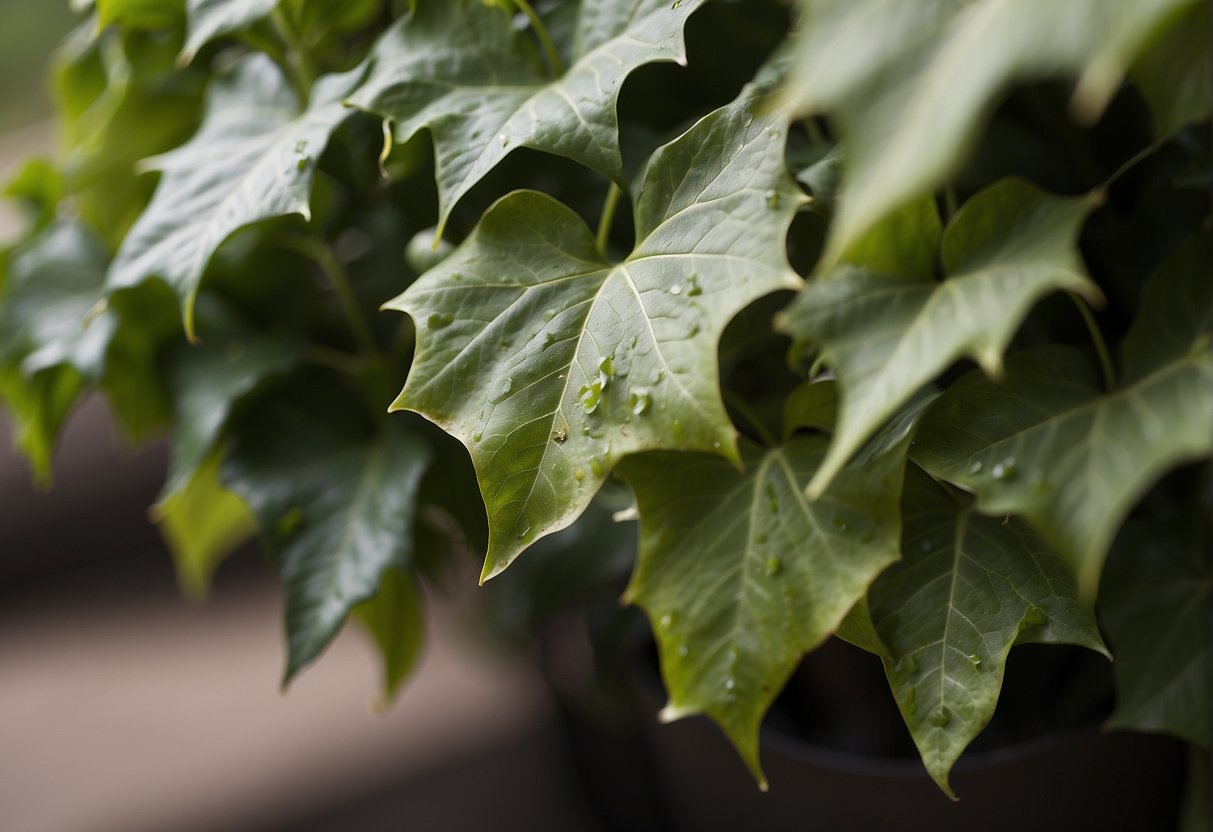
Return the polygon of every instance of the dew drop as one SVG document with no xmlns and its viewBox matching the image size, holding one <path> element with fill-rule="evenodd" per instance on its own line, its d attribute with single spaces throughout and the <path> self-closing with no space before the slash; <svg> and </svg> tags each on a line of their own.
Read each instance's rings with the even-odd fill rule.
<svg viewBox="0 0 1213 832">
<path fill-rule="evenodd" d="M 579 467 L 574 470 L 573 475 L 575 480 L 579 483 L 583 481 L 585 474 L 584 469 Z"/>
<path fill-rule="evenodd" d="M 444 328 L 450 325 L 453 321 L 453 316 L 448 313 L 442 313 L 436 312 L 430 314 L 427 319 L 427 325 L 429 329 L 436 330 Z"/>
<path fill-rule="evenodd" d="M 596 380 L 580 388 L 578 395 L 580 404 L 587 413 L 593 413 L 596 409 L 601 399 L 602 389 L 602 384 L 601 380 Z M 588 427 L 584 430 L 588 432 Z"/>
<path fill-rule="evenodd" d="M 302 171 L 306 169 L 310 161 L 310 157 L 306 155 L 299 157 L 296 163 L 296 168 L 298 171 Z"/>
<path fill-rule="evenodd" d="M 764 196 L 765 196 L 768 208 L 773 209 L 778 208 L 781 200 L 781 195 L 778 191 L 771 189 L 765 192 Z"/>
<path fill-rule="evenodd" d="M 935 727 L 942 728 L 947 726 L 951 720 L 951 715 L 949 710 L 945 707 L 941 706 L 932 712 L 928 718 L 928 722 Z"/>
<path fill-rule="evenodd" d="M 489 401 L 493 404 L 498 404 L 506 398 L 512 388 L 513 382 L 512 377 L 504 376 L 498 379 L 490 390 Z"/>
<path fill-rule="evenodd" d="M 519 533 L 519 539 L 525 541 L 529 540 L 532 534 L 531 526 L 528 526 Z"/>
<path fill-rule="evenodd" d="M 995 465 L 991 472 L 994 479 L 998 481 L 1011 481 L 1017 478 L 1018 470 L 1014 458 L 1008 458 L 1005 460 Z"/>
<path fill-rule="evenodd" d="M 608 379 L 614 377 L 616 373 L 615 367 L 613 361 L 613 355 L 600 357 L 598 367 L 602 376 Z M 605 386 L 605 380 L 602 385 Z"/>
<path fill-rule="evenodd" d="M 663 380 L 664 376 L 664 370 L 658 369 L 654 370 L 650 377 L 651 384 L 655 385 L 659 383 Z"/>
<path fill-rule="evenodd" d="M 968 664 L 974 669 L 978 669 L 982 663 L 982 659 L 978 654 L 972 654 L 967 657 Z"/>
<path fill-rule="evenodd" d="M 736 683 L 734 677 L 727 677 L 724 683 L 724 687 L 727 691 L 731 691 L 735 689 Z"/>
<path fill-rule="evenodd" d="M 677 296 L 681 294 L 683 290 L 680 285 L 675 285 L 670 287 L 668 291 L 672 295 Z"/>
<path fill-rule="evenodd" d="M 482 431 L 477 431 L 472 434 L 472 438 L 474 442 L 479 443 L 482 438 Z"/>
<path fill-rule="evenodd" d="M 673 621 L 673 617 L 671 613 L 667 613 L 660 617 L 660 627 L 663 629 L 669 629 L 672 625 Z"/>
<path fill-rule="evenodd" d="M 1048 614 L 1040 607 L 1033 606 L 1024 614 L 1024 622 L 1030 625 L 1037 626 L 1045 624 L 1049 619 Z"/>
<path fill-rule="evenodd" d="M 909 675 L 917 673 L 919 669 L 919 664 L 917 658 L 912 655 L 906 655 L 897 661 L 894 668 L 896 674 L 901 675 Z"/>
<path fill-rule="evenodd" d="M 629 398 L 629 406 L 633 414 L 638 416 L 643 414 L 649 407 L 651 403 L 651 396 L 648 388 L 642 387 L 636 387 L 632 389 Z"/>
<path fill-rule="evenodd" d="M 968 470 L 969 475 L 976 475 L 980 473 L 983 468 L 983 464 L 981 460 L 975 460 L 972 464 Z"/>
<path fill-rule="evenodd" d="M 685 645 L 680 645 L 677 650 L 678 655 L 681 657 L 685 657 L 689 655 L 689 648 Z"/>
<path fill-rule="evenodd" d="M 555 317 L 556 313 L 556 309 L 547 309 L 544 313 L 543 317 L 545 321 L 550 321 Z"/>
<path fill-rule="evenodd" d="M 544 351 L 555 343 L 555 335 L 548 331 L 544 336 L 541 346 L 541 351 Z"/>
<path fill-rule="evenodd" d="M 602 463 L 596 456 L 590 459 L 590 467 L 593 474 L 597 477 L 603 476 L 604 470 Z"/>
<path fill-rule="evenodd" d="M 765 571 L 768 576 L 774 576 L 779 574 L 782 568 L 782 564 L 779 558 L 774 557 L 766 558 L 765 565 Z"/>
<path fill-rule="evenodd" d="M 503 133 L 498 136 L 501 146 L 506 146 L 509 142 L 509 137 Z"/>
</svg>

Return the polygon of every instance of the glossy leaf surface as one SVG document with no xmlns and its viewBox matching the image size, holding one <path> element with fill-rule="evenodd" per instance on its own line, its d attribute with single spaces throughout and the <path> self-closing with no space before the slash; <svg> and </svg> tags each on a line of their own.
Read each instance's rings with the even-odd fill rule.
<svg viewBox="0 0 1213 832">
<path fill-rule="evenodd" d="M 636 247 L 624 262 L 611 264 L 598 251 L 593 234 L 569 208 L 534 191 L 512 193 L 491 207 L 467 241 L 387 307 L 409 313 L 418 327 L 417 353 L 405 387 L 394 406 L 416 410 L 462 440 L 472 455 L 489 516 L 490 538 L 484 578 L 499 573 L 533 540 L 569 525 L 580 514 L 619 458 L 634 451 L 662 448 L 714 451 L 736 460 L 735 434 L 721 403 L 716 370 L 716 346 L 726 322 L 747 303 L 776 289 L 797 286 L 800 281 L 787 265 L 782 243 L 792 216 L 803 198 L 783 166 L 784 124 L 777 114 L 759 116 L 757 100 L 747 96 L 708 116 L 680 138 L 656 152 L 646 172 L 636 206 Z"/>
</svg>

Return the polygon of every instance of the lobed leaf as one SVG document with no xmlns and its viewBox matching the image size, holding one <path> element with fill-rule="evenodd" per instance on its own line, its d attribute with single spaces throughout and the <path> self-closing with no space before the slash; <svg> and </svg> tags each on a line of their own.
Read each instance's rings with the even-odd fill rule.
<svg viewBox="0 0 1213 832">
<path fill-rule="evenodd" d="M 759 760 L 758 735 L 761 719 L 802 657 L 835 631 L 878 573 L 898 558 L 899 525 L 898 502 L 909 432 L 904 430 L 892 450 L 863 465 L 845 469 L 819 501 L 806 502 L 802 490 L 825 456 L 827 441 L 821 436 L 791 438 L 781 447 L 765 451 L 743 442 L 744 476 L 723 458 L 699 454 L 655 453 L 629 457 L 620 468 L 635 491 L 641 519 L 640 559 L 624 599 L 643 606 L 654 625 L 669 702 L 660 717 L 666 721 L 705 712 L 723 728 L 762 787 L 766 785 Z"/>
<path fill-rule="evenodd" d="M 264 544 L 278 558 L 285 585 L 288 658 L 284 681 L 288 681 L 327 645 L 355 606 L 376 596 L 385 569 L 408 569 L 413 555 L 412 539 L 418 487 L 432 455 L 426 442 L 387 423 L 378 427 L 367 424 L 355 401 L 332 394 L 332 390 L 312 380 L 250 407 L 232 424 L 233 443 L 221 469 L 222 484 L 243 498 L 254 516 Z"/>
<path fill-rule="evenodd" d="M 913 458 L 937 476 L 960 484 L 976 493 L 979 510 L 995 515 L 1018 514 L 1030 521 L 1076 571 L 1084 597 L 1093 600 L 1108 547 L 1132 506 L 1157 478 L 1178 464 L 1207 456 L 1213 448 L 1213 403 L 1207 393 L 1213 384 L 1213 357 L 1209 344 L 1213 325 L 1207 269 L 1210 258 L 1209 237 L 1205 234 L 1186 243 L 1156 271 L 1144 290 L 1138 317 L 1124 341 L 1123 382 L 1117 389 L 1101 394 L 1087 358 L 1065 347 L 1042 347 L 1017 354 L 1007 361 L 1005 382 L 997 383 L 971 373 L 946 390 L 925 417 Z"/>
<path fill-rule="evenodd" d="M 903 530 L 900 561 L 875 580 L 868 594 L 870 621 L 888 653 L 884 658 L 887 676 L 900 709 L 930 775 L 945 792 L 954 797 L 947 778 L 952 765 L 994 714 L 1008 654 L 1013 645 L 1028 642 L 1077 644 L 1106 654 L 1094 616 L 1080 601 L 1072 574 L 1038 537 L 1014 519 L 1007 522 L 984 517 L 958 505 L 945 490 L 913 466 L 907 472 L 902 504 Z"/>
<path fill-rule="evenodd" d="M 617 461 L 630 452 L 660 448 L 715 451 L 737 462 L 735 433 L 720 398 L 715 349 L 725 325 L 736 312 L 761 295 L 800 284 L 783 251 L 787 228 L 803 197 L 783 166 L 785 123 L 778 114 L 760 115 L 758 99 L 747 95 L 710 115 L 652 157 L 636 203 L 636 248 L 622 263 L 608 263 L 596 247 L 594 235 L 571 210 L 541 193 L 515 192 L 495 203 L 461 247 L 385 307 L 407 312 L 418 326 L 417 351 L 407 382 L 393 408 L 416 410 L 462 441 L 471 453 L 488 513 L 490 536 L 484 579 L 501 572 L 531 541 L 569 525 L 583 510 Z"/>
<path fill-rule="evenodd" d="M 704 0 L 640 0 L 628 4 L 602 0 L 581 0 L 566 72 L 546 65 L 529 37 L 514 26 L 510 13 L 484 3 L 423 0 L 412 14 L 401 19 L 381 37 L 371 56 L 372 69 L 363 85 L 349 96 L 351 103 L 384 117 L 391 125 L 396 142 L 407 143 L 419 130 L 428 129 L 433 137 L 439 204 L 438 235 L 459 199 L 516 147 L 528 147 L 572 159 L 623 183 L 616 103 L 623 81 L 639 66 L 660 61 L 686 63 L 681 28 Z"/>
<path fill-rule="evenodd" d="M 181 54 L 182 61 L 189 62 L 201 48 L 211 41 L 224 35 L 240 31 L 271 14 L 278 4 L 278 0 L 186 0 L 188 26 L 186 42 Z"/>
<path fill-rule="evenodd" d="M 1023 180 L 1003 180 L 967 201 L 940 236 L 938 216 L 932 200 L 922 199 L 891 215 L 851 249 L 844 262 L 810 283 L 786 312 L 780 327 L 800 339 L 818 345 L 820 359 L 836 371 L 840 396 L 840 418 L 831 451 L 808 488 L 810 497 L 817 495 L 867 438 L 918 390 L 962 357 L 973 357 L 993 378 L 1002 375 L 1002 353 L 1032 306 L 1044 295 L 1065 288 L 1098 300 L 1100 292 L 1087 278 L 1075 245 L 1079 231 L 1094 203 L 1088 198 L 1065 198 L 1045 193 Z M 947 276 L 938 282 L 931 275 L 938 258 Z"/>
<path fill-rule="evenodd" d="M 162 178 L 150 205 L 131 229 L 112 263 L 108 283 L 111 290 L 135 285 L 154 275 L 161 278 L 179 295 L 187 333 L 194 336 L 193 306 L 203 274 L 215 251 L 233 232 L 256 222 L 292 214 L 310 217 L 309 196 L 317 160 L 335 129 L 350 113 L 341 100 L 360 79 L 362 70 L 320 78 L 313 87 L 311 104 L 303 112 L 289 82 L 269 58 L 255 53 L 242 59 L 228 72 L 212 81 L 204 122 L 190 142 L 151 161 L 151 168 L 162 171 Z"/>
</svg>

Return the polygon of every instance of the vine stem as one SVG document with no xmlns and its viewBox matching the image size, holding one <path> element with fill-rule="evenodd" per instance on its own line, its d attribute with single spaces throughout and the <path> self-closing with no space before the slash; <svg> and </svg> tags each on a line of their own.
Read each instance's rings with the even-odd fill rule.
<svg viewBox="0 0 1213 832">
<path fill-rule="evenodd" d="M 549 62 L 553 77 L 559 77 L 565 73 L 565 69 L 553 42 L 540 18 L 527 0 L 511 0 L 517 7 L 529 20 L 539 40 Z"/>
<path fill-rule="evenodd" d="M 272 10 L 271 19 L 275 28 L 286 46 L 288 70 L 294 77 L 303 105 L 307 105 L 315 75 L 315 71 L 303 42 L 288 18 L 281 3 Z"/>
<path fill-rule="evenodd" d="M 1113 389 L 1115 382 L 1113 367 L 1107 345 L 1088 305 L 1082 298 L 1072 292 L 1066 292 L 1070 297 L 1077 307 L 1090 334 L 1099 359 L 1106 390 Z"/>
<path fill-rule="evenodd" d="M 741 396 L 726 388 L 722 391 L 725 402 L 742 417 L 764 443 L 770 448 L 778 447 L 779 443 L 766 427 L 753 409 Z"/>
<path fill-rule="evenodd" d="M 622 191 L 620 187 L 612 181 L 609 187 L 602 210 L 596 237 L 597 250 L 605 258 L 607 254 L 607 246 L 613 220 Z"/>
<path fill-rule="evenodd" d="M 332 286 L 339 299 L 353 335 L 361 350 L 370 355 L 378 355 L 380 351 L 375 343 L 369 323 L 359 308 L 356 295 L 353 290 L 346 271 L 327 245 L 310 237 L 294 236 L 284 239 L 283 244 L 312 260 L 322 271 Z"/>
</svg>

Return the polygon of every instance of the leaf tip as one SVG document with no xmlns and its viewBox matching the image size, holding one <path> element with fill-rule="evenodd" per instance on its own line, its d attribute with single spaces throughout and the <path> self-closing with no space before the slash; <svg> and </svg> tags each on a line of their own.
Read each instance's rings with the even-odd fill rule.
<svg viewBox="0 0 1213 832">
<path fill-rule="evenodd" d="M 671 701 L 657 713 L 657 721 L 662 724 L 669 724 L 696 713 L 693 709 L 675 704 Z"/>
</svg>

